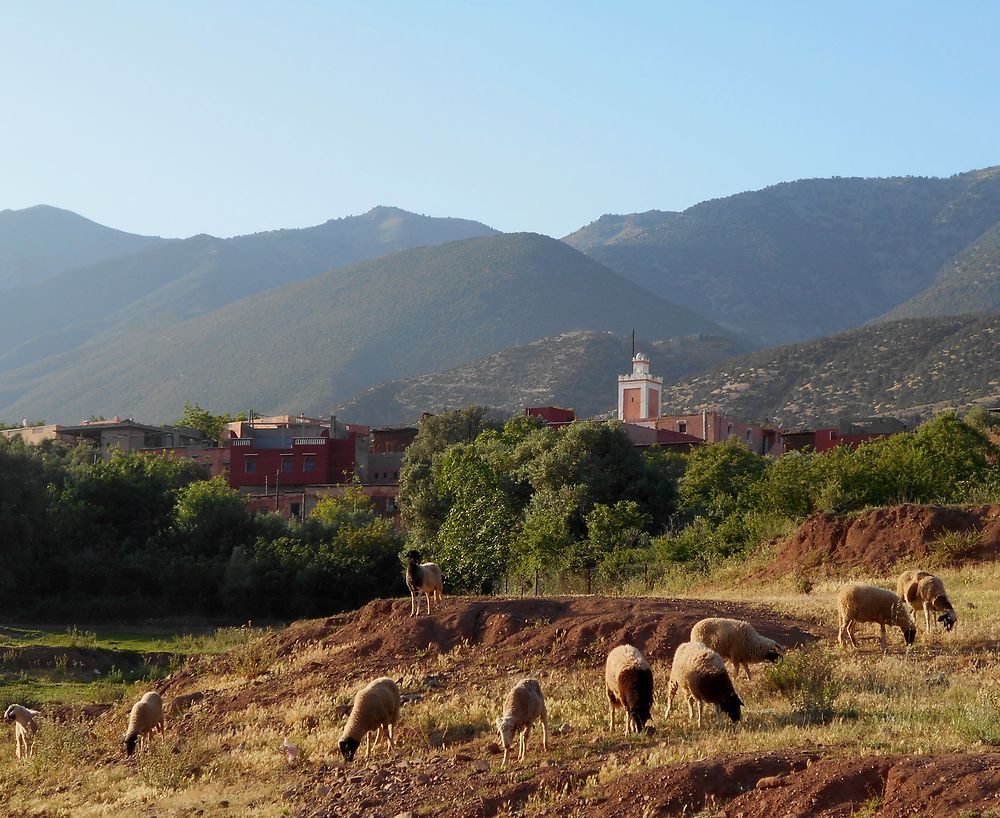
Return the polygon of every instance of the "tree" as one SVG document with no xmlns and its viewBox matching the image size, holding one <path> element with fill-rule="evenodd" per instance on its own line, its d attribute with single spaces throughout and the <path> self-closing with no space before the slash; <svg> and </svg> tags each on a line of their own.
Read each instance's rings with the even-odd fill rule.
<svg viewBox="0 0 1000 818">
<path fill-rule="evenodd" d="M 750 493 L 764 472 L 768 461 L 764 456 L 753 453 L 738 438 L 730 438 L 723 442 L 702 445 L 695 448 L 689 453 L 687 467 L 679 482 L 682 509 L 691 517 L 706 516 L 715 521 L 721 520 L 741 507 L 745 507 L 751 503 Z"/>
<path fill-rule="evenodd" d="M 184 412 L 181 418 L 176 421 L 176 425 L 191 427 L 199 431 L 208 439 L 219 445 L 223 436 L 225 425 L 234 421 L 247 420 L 247 415 L 242 412 L 234 416 L 228 413 L 214 414 L 204 409 L 197 404 L 184 400 Z"/>
<path fill-rule="evenodd" d="M 178 551 L 189 555 L 212 556 L 220 555 L 227 558 L 234 547 L 252 542 L 253 522 L 248 510 L 246 498 L 230 486 L 224 477 L 218 476 L 211 479 L 194 482 L 178 490 L 175 511 L 176 526 L 179 536 Z"/>
</svg>

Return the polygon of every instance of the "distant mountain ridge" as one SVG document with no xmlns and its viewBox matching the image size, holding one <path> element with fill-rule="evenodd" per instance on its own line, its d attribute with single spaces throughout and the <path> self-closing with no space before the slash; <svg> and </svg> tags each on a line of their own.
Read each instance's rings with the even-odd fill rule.
<svg viewBox="0 0 1000 818">
<path fill-rule="evenodd" d="M 146 331 L 204 314 L 256 293 L 280 287 L 338 267 L 415 246 L 497 233 L 491 228 L 474 221 L 418 216 L 395 208 L 377 207 L 362 215 L 332 220 L 315 227 L 272 231 L 224 239 L 203 234 L 147 247 L 136 253 L 55 275 L 37 286 L 8 291 L 0 306 L 0 373 L 76 349 L 79 344 L 107 332 L 117 332 L 141 325 Z"/>
<path fill-rule="evenodd" d="M 45 205 L 39 205 L 25 209 L 0 211 L 0 290 L 35 285 L 66 271 L 125 256 L 167 241 L 158 237 L 135 235 L 103 226 L 70 211 Z"/>
<path fill-rule="evenodd" d="M 0 375 L 0 417 L 40 417 L 74 421 L 92 414 L 126 414 L 154 419 L 176 418 L 185 398 L 226 410 L 253 408 L 269 412 L 327 412 L 336 402 L 375 383 L 455 366 L 510 346 L 577 329 L 608 330 L 620 334 L 636 329 L 643 338 L 703 332 L 725 334 L 714 324 L 645 291 L 563 243 L 537 234 L 500 234 L 408 250 L 334 270 L 229 304 L 206 314 L 162 326 L 148 325 L 104 334 L 79 348 Z"/>
<path fill-rule="evenodd" d="M 617 397 L 617 376 L 631 371 L 630 338 L 605 332 L 571 331 L 524 345 L 511 347 L 444 371 L 439 371 L 371 386 L 333 409 L 344 420 L 381 425 L 416 423 L 424 411 L 435 412 L 476 404 L 488 406 L 507 417 L 529 406 L 556 405 L 574 409 L 578 417 L 587 418 L 614 410 Z M 708 368 L 741 352 L 738 342 L 716 335 L 700 334 L 677 338 L 643 342 L 641 348 L 656 357 L 657 374 L 671 381 Z"/>
<path fill-rule="evenodd" d="M 663 385 L 664 412 L 693 412 L 716 409 L 745 418 L 777 423 L 789 427 L 836 423 L 842 416 L 897 415 L 922 415 L 949 408 L 963 408 L 982 401 L 996 401 L 1000 396 L 1000 314 L 923 318 L 882 322 L 817 340 L 758 351 L 728 361 L 683 381 Z"/>
<path fill-rule="evenodd" d="M 875 319 L 930 287 L 950 262 L 1000 222 L 1000 168 L 988 168 L 946 178 L 834 179 L 800 180 L 698 204 L 680 213 L 653 211 L 623 216 L 607 215 L 563 239 L 648 290 L 686 306 L 728 328 L 775 345 L 839 332 Z M 964 312 L 967 305 L 958 302 L 939 304 L 937 315 Z"/>
</svg>

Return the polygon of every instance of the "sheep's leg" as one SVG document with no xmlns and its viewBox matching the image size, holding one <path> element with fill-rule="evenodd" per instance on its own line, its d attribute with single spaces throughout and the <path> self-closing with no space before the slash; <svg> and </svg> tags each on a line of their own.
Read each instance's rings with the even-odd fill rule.
<svg viewBox="0 0 1000 818">
<path fill-rule="evenodd" d="M 543 751 L 547 753 L 548 752 L 547 739 L 547 712 L 543 711 L 540 719 L 542 727 L 542 733 Z"/>
<path fill-rule="evenodd" d="M 677 690 L 677 686 L 675 682 L 671 681 L 668 684 L 668 691 L 667 704 L 664 717 L 665 719 L 669 718 L 672 707 L 673 700 Z"/>
<path fill-rule="evenodd" d="M 926 605 L 924 608 L 925 621 L 926 627 L 926 632 L 929 634 L 931 630 L 931 619 L 929 609 Z"/>
<path fill-rule="evenodd" d="M 366 759 L 370 756 L 371 738 L 371 731 L 366 733 L 366 750 L 365 757 Z"/>
<path fill-rule="evenodd" d="M 22 746 L 21 735 L 18 733 L 16 733 L 15 738 L 16 745 L 15 749 L 16 757 L 18 759 L 22 758 Z"/>
<path fill-rule="evenodd" d="M 702 727 L 702 717 L 703 711 L 702 704 L 701 700 L 696 700 L 697 710 L 697 725 L 699 729 Z"/>
<path fill-rule="evenodd" d="M 882 649 L 883 655 L 887 655 L 888 651 L 887 644 L 887 639 L 886 628 L 884 624 L 880 624 L 880 642 Z"/>
<path fill-rule="evenodd" d="M 694 699 L 689 693 L 686 698 L 688 708 L 689 716 L 689 720 L 692 720 L 694 717 L 694 711 L 693 707 Z M 700 703 L 699 705 L 699 727 L 700 725 Z"/>
<path fill-rule="evenodd" d="M 393 748 L 395 733 L 394 724 L 390 723 L 386 725 L 387 743 L 387 756 Z"/>
<path fill-rule="evenodd" d="M 520 734 L 520 752 L 519 761 L 523 762 L 526 754 L 526 748 L 532 729 L 532 724 L 529 722 Z"/>
<path fill-rule="evenodd" d="M 417 614 L 417 610 L 416 593 L 415 589 L 411 588 L 411 612 L 410 616 L 412 617 Z"/>
<path fill-rule="evenodd" d="M 609 730 L 613 732 L 615 725 L 615 706 L 610 689 L 606 690 L 609 702 Z"/>
<path fill-rule="evenodd" d="M 508 759 L 509 748 L 504 747 L 504 751 L 503 758 L 501 766 L 501 769 L 505 769 Z"/>
<path fill-rule="evenodd" d="M 431 612 L 431 595 L 425 588 L 424 595 L 426 599 L 427 611 L 428 616 Z"/>
</svg>

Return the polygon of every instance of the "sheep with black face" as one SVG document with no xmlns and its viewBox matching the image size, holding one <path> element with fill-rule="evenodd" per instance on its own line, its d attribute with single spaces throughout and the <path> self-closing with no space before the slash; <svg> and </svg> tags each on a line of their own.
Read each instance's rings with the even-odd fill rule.
<svg viewBox="0 0 1000 818">
<path fill-rule="evenodd" d="M 913 645 L 916 634 L 916 626 L 906 609 L 903 599 L 891 591 L 875 586 L 853 583 L 844 586 L 838 594 L 839 627 L 838 632 L 838 642 L 846 647 L 848 641 L 853 647 L 857 647 L 853 631 L 854 623 L 877 623 L 880 627 L 880 639 L 883 655 L 887 654 L 886 627 L 894 625 L 900 628 L 907 646 Z"/>
<path fill-rule="evenodd" d="M 734 723 L 740 721 L 743 702 L 736 693 L 721 656 L 700 642 L 688 642 L 680 645 L 675 652 L 672 664 L 668 686 L 668 698 L 665 718 L 669 718 L 674 697 L 679 690 L 684 690 L 688 706 L 689 719 L 694 717 L 693 705 L 697 704 L 697 724 L 702 727 L 702 703 L 711 704 L 716 706 L 717 722 L 721 722 L 721 713 L 726 713 Z"/>
<path fill-rule="evenodd" d="M 925 625 L 928 633 L 931 628 L 931 613 L 939 614 L 936 618 L 948 632 L 957 624 L 957 617 L 954 608 L 945 591 L 943 581 L 938 577 L 922 570 L 909 570 L 903 572 L 897 580 L 897 594 L 909 604 L 914 614 L 919 610 L 923 611 L 925 618 Z"/>
<path fill-rule="evenodd" d="M 371 748 L 377 745 L 384 731 L 387 741 L 387 754 L 392 750 L 395 726 L 399 718 L 401 699 L 399 688 L 395 680 L 388 677 L 381 677 L 369 683 L 355 695 L 350 715 L 339 740 L 339 749 L 345 761 L 349 762 L 353 760 L 362 738 L 366 741 L 366 759 L 370 756 Z"/>
<path fill-rule="evenodd" d="M 411 550 L 405 554 L 407 560 L 406 575 L 406 582 L 411 594 L 411 616 L 416 616 L 419 612 L 419 597 L 422 592 L 427 600 L 427 614 L 431 613 L 431 597 L 434 596 L 436 602 L 440 604 L 443 597 L 443 585 L 441 568 L 433 562 L 421 563 L 422 556 L 417 550 Z"/>
</svg>

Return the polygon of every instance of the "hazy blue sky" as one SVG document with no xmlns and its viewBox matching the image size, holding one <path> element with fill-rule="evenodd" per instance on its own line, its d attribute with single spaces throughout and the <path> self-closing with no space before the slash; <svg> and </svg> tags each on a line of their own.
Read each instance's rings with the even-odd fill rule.
<svg viewBox="0 0 1000 818">
<path fill-rule="evenodd" d="M 371 2 L 7 2 L 0 0 L 0 210 L 47 202 L 129 231 L 177 236 L 203 232 L 222 235 L 313 224 L 387 203 L 422 213 L 476 218 L 502 230 L 532 230 L 560 237 L 605 213 L 685 208 L 699 201 L 797 178 L 823 176 L 944 175 L 999 163 L 1000 4 L 992 2 L 727 3 Z"/>
</svg>

